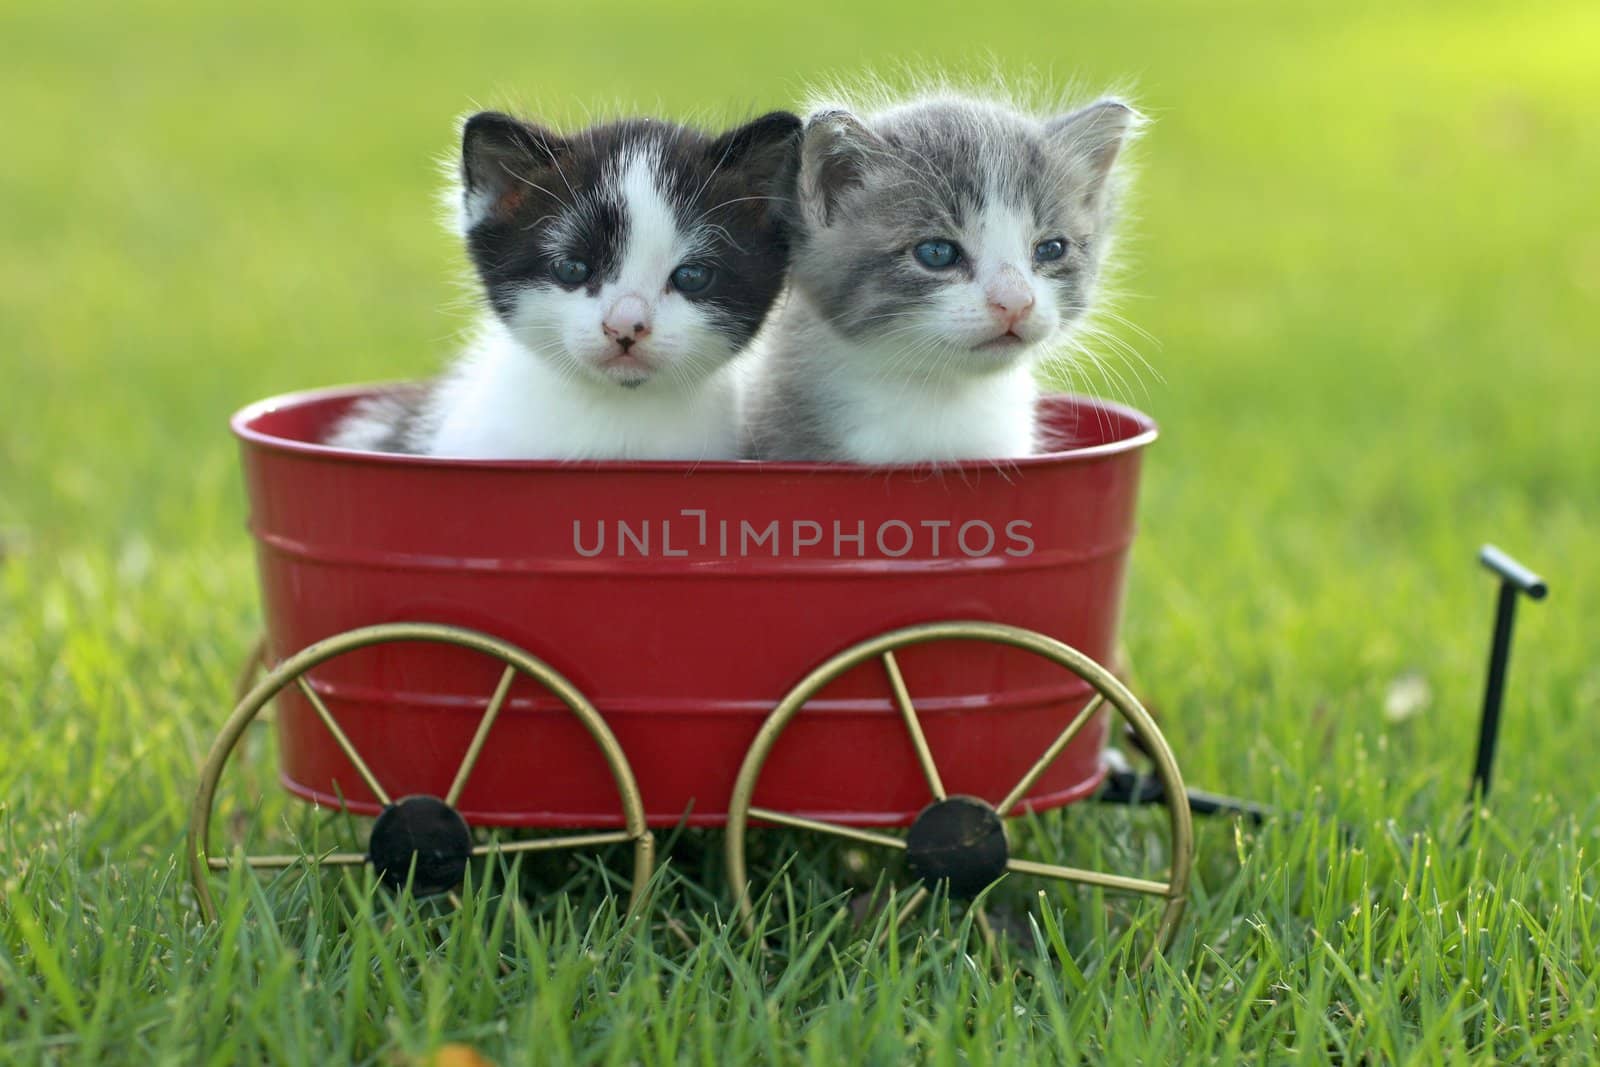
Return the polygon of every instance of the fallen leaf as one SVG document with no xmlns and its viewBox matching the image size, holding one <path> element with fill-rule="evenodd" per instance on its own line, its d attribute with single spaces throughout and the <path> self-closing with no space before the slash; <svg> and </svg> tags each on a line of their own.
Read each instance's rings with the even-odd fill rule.
<svg viewBox="0 0 1600 1067">
<path fill-rule="evenodd" d="M 469 1045 L 454 1043 L 439 1047 L 425 1062 L 426 1067 L 497 1067 L 494 1063 Z"/>
</svg>

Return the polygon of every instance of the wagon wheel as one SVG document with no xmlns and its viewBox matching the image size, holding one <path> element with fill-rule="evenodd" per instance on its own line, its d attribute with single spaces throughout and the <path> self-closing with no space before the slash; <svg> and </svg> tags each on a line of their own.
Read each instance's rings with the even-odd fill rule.
<svg viewBox="0 0 1600 1067">
<path fill-rule="evenodd" d="M 953 897 L 970 899 L 1008 872 L 1160 898 L 1165 902 L 1147 962 L 1169 945 L 1184 910 L 1193 852 L 1192 824 L 1183 785 L 1173 753 L 1148 713 L 1118 679 L 1088 656 L 1061 642 L 1036 632 L 996 623 L 951 621 L 906 627 L 859 643 L 818 666 L 783 698 L 766 720 L 749 749 L 736 781 L 727 825 L 726 854 L 729 881 L 746 928 L 753 930 L 754 906 L 745 863 L 745 837 L 751 821 L 830 835 L 864 844 L 906 852 L 911 871 L 923 882 L 899 912 L 901 923 L 910 918 L 942 881 Z M 993 803 L 983 798 L 947 794 L 895 655 L 896 649 L 942 640 L 978 640 L 1013 646 L 1050 660 L 1086 681 L 1095 692 L 1003 799 Z M 880 659 L 932 798 L 903 838 L 881 830 L 832 823 L 757 806 L 754 799 L 760 773 L 778 738 L 800 710 L 833 680 L 871 659 Z M 1107 703 L 1117 711 L 1148 750 L 1165 793 L 1171 843 L 1169 876 L 1159 881 L 1013 857 L 1003 819 L 1017 810 L 1034 786 L 1070 743 Z M 980 909 L 974 917 L 992 947 L 993 931 Z"/>
<path fill-rule="evenodd" d="M 218 917 L 207 876 L 241 865 L 254 870 L 282 870 L 306 862 L 328 867 L 357 867 L 371 863 L 384 883 L 396 889 L 409 883 L 417 896 L 449 892 L 459 882 L 471 857 L 596 847 L 631 842 L 635 850 L 629 912 L 638 908 L 653 868 L 654 840 L 646 825 L 640 791 L 621 748 L 598 711 L 572 684 L 547 664 L 515 646 L 479 632 L 451 626 L 420 623 L 392 623 L 351 630 L 313 644 L 275 666 L 251 688 L 229 717 L 206 759 L 192 807 L 187 842 L 191 878 L 204 919 L 211 923 Z M 441 643 L 470 649 L 504 664 L 504 669 L 444 797 L 415 795 L 393 798 L 366 763 L 307 678 L 312 669 L 343 654 L 389 642 Z M 373 823 L 366 852 L 226 856 L 210 854 L 210 830 L 217 786 L 232 754 L 251 723 L 291 684 L 296 685 L 367 788 L 384 807 Z M 518 673 L 534 679 L 578 718 L 601 750 L 620 796 L 625 822 L 624 830 L 581 833 L 518 842 L 473 844 L 469 826 L 455 807 L 469 780 Z"/>
</svg>

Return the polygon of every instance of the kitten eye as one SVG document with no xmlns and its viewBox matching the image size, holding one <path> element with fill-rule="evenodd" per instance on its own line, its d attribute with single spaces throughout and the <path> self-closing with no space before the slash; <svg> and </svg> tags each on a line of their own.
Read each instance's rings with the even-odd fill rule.
<svg viewBox="0 0 1600 1067">
<path fill-rule="evenodd" d="M 705 290 L 712 280 L 713 272 L 710 267 L 697 264 L 683 264 L 676 268 L 671 275 L 671 284 L 680 291 L 686 293 L 693 293 Z"/>
<path fill-rule="evenodd" d="M 578 259 L 567 258 L 558 260 L 553 263 L 551 269 L 552 276 L 563 285 L 572 286 L 580 285 L 590 277 L 591 270 L 588 264 Z"/>
<path fill-rule="evenodd" d="M 961 251 L 954 243 L 942 240 L 929 240 L 919 243 L 913 250 L 913 254 L 917 261 L 930 269 L 940 270 L 950 267 L 961 259 Z"/>
<path fill-rule="evenodd" d="M 1044 241 L 1035 246 L 1034 257 L 1037 262 L 1047 262 L 1061 259 L 1066 254 L 1067 246 L 1065 239 L 1056 238 Z"/>
</svg>

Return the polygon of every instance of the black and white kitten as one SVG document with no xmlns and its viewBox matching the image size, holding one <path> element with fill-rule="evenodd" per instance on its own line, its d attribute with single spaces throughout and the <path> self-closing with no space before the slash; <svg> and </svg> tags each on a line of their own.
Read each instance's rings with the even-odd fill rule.
<svg viewBox="0 0 1600 1067">
<path fill-rule="evenodd" d="M 715 137 L 688 127 L 649 119 L 627 119 L 564 136 L 501 113 L 474 114 L 464 126 L 460 167 L 460 228 L 489 307 L 473 338 L 449 370 L 418 399 L 384 396 L 359 405 L 328 437 L 334 446 L 471 458 L 627 458 L 688 460 L 736 457 L 738 450 L 736 390 L 729 365 L 754 336 L 783 285 L 788 251 L 778 201 L 789 196 L 797 159 L 800 118 L 778 111 Z"/>
<path fill-rule="evenodd" d="M 813 111 L 805 126 L 796 199 L 789 297 L 769 326 L 747 376 L 746 454 L 765 459 L 838 460 L 874 464 L 1017 457 L 1035 451 L 1035 364 L 1091 306 L 1115 214 L 1113 164 L 1141 119 L 1129 105 L 1110 97 L 1066 114 L 1040 119 L 1001 103 L 948 94 L 907 102 L 864 117 L 835 105 Z"/>
</svg>

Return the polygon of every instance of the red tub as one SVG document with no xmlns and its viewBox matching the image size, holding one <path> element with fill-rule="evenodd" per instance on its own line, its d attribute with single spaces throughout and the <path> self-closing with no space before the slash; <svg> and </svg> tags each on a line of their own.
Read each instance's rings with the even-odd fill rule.
<svg viewBox="0 0 1600 1067">
<path fill-rule="evenodd" d="M 231 422 L 240 439 L 270 647 L 278 658 L 348 629 L 386 622 L 436 622 L 480 630 L 522 647 L 564 674 L 602 713 L 633 767 L 651 824 L 724 822 L 737 769 L 765 716 L 809 670 L 844 647 L 907 624 L 957 619 L 998 621 L 1053 636 L 1106 663 L 1115 643 L 1142 451 L 1156 436 L 1148 416 L 1104 401 L 1057 395 L 1042 401 L 1042 421 L 1069 447 L 1003 465 L 973 463 L 939 470 L 748 462 L 485 462 L 357 453 L 313 444 L 366 389 L 340 389 L 275 398 L 245 408 Z M 1088 687 L 1073 675 L 1016 649 L 965 641 L 906 648 L 897 656 L 949 791 L 999 799 L 1017 781 L 1087 698 Z M 445 794 L 502 667 L 465 649 L 407 642 L 364 649 L 317 666 L 309 681 L 391 794 Z M 762 773 L 759 804 L 853 824 L 909 824 L 929 795 L 882 671 L 867 664 L 835 682 L 784 733 Z M 576 719 L 527 678 L 518 680 L 458 806 L 472 824 L 605 827 L 622 824 L 615 785 L 597 748 Z M 291 688 L 278 699 L 283 784 L 301 796 L 371 814 L 380 809 L 303 698 Z M 1104 718 L 1080 734 L 1028 797 L 1035 809 L 1064 804 L 1089 793 L 1100 780 Z"/>
</svg>

